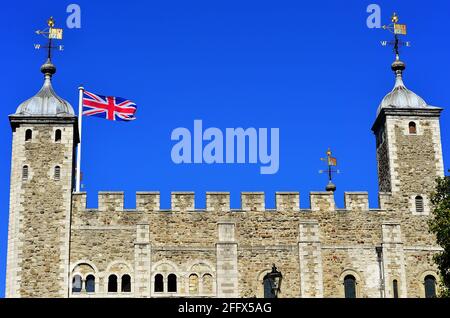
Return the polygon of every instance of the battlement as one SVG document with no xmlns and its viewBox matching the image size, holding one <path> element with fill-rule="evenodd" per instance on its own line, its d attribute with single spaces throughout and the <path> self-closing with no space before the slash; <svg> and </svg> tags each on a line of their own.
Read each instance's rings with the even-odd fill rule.
<svg viewBox="0 0 450 318">
<path fill-rule="evenodd" d="M 366 192 L 345 192 L 344 195 L 345 206 L 347 210 L 358 210 L 365 211 L 369 210 L 369 204 L 368 193 Z"/>
<path fill-rule="evenodd" d="M 390 208 L 390 193 L 379 193 L 380 209 L 369 209 L 369 198 L 367 192 L 344 192 L 344 208 L 337 210 L 333 192 L 310 192 L 310 208 L 300 209 L 300 196 L 299 192 L 275 192 L 276 206 L 275 211 L 286 212 L 332 212 L 338 210 L 341 212 L 362 212 L 386 210 Z M 195 192 L 171 192 L 171 212 L 192 212 L 196 211 L 219 212 L 256 212 L 274 211 L 273 209 L 267 210 L 265 204 L 265 192 L 241 192 L 241 207 L 237 209 L 231 209 L 230 204 L 230 192 L 206 192 L 206 209 L 196 209 L 195 204 Z M 160 207 L 160 192 L 136 192 L 136 208 L 132 210 L 128 209 L 124 209 L 124 192 L 98 192 L 98 209 L 87 209 L 87 196 L 86 192 L 82 192 L 73 194 L 73 206 L 77 211 L 106 212 L 122 212 L 126 211 L 143 212 L 156 212 L 163 211 Z"/>
</svg>

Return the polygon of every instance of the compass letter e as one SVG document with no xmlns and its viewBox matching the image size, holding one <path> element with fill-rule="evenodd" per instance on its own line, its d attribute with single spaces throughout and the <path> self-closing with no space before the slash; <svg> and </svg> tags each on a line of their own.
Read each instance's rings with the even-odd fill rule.
<svg viewBox="0 0 450 318">
<path fill-rule="evenodd" d="M 68 28 L 70 29 L 77 28 L 77 29 L 81 28 L 81 9 L 79 5 L 77 4 L 71 4 L 67 6 L 66 11 L 66 12 L 71 14 L 67 17 L 66 23 Z"/>
</svg>

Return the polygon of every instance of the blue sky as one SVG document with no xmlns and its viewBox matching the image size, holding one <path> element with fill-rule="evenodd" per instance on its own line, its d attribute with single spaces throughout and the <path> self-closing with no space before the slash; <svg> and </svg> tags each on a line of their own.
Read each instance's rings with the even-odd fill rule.
<svg viewBox="0 0 450 318">
<path fill-rule="evenodd" d="M 366 7 L 373 2 L 381 6 L 383 23 L 388 23 L 392 11 L 398 11 L 402 22 L 407 24 L 412 47 L 403 49 L 402 58 L 407 64 L 405 84 L 432 105 L 446 108 L 450 103 L 448 87 L 450 70 L 450 44 L 446 39 L 449 33 L 450 5 L 447 1 L 129 1 L 124 2 L 102 1 L 73 1 L 81 6 L 81 29 L 65 29 L 65 52 L 55 52 L 54 62 L 58 69 L 53 81 L 56 92 L 77 108 L 77 86 L 82 83 L 87 89 L 100 94 L 121 96 L 133 99 L 139 107 L 137 120 L 130 123 L 112 122 L 96 118 L 85 118 L 83 130 L 83 152 L 82 165 L 84 189 L 88 192 L 88 206 L 97 207 L 97 192 L 104 190 L 125 191 L 126 208 L 134 208 L 136 191 L 160 191 L 162 208 L 170 207 L 170 191 L 195 191 L 197 208 L 205 207 L 205 191 L 231 191 L 231 208 L 239 208 L 241 191 L 266 191 L 266 207 L 274 208 L 274 191 L 300 191 L 302 207 L 309 207 L 309 191 L 322 191 L 326 183 L 326 176 L 318 174 L 326 148 L 331 147 L 338 160 L 341 174 L 336 177 L 336 203 L 343 207 L 343 191 L 369 191 L 370 207 L 378 207 L 375 141 L 371 129 L 379 102 L 393 87 L 394 78 L 389 66 L 393 60 L 392 50 L 381 46 L 380 40 L 391 40 L 391 34 L 379 29 L 368 29 Z M 43 82 L 39 68 L 45 58 L 45 52 L 34 50 L 33 43 L 45 43 L 34 31 L 45 26 L 46 19 L 51 15 L 65 28 L 66 8 L 72 2 L 60 0 L 2 4 L 0 27 L 3 45 L 0 53 L 3 75 L 0 79 L 3 101 L 0 110 L 0 181 L 0 296 L 4 295 L 11 149 L 11 130 L 7 118 L 21 102 L 35 94 Z M 171 159 L 171 131 L 179 126 L 193 129 L 194 119 L 202 119 L 204 127 L 231 128 L 280 128 L 280 169 L 276 175 L 260 175 L 258 165 L 175 165 Z M 450 113 L 444 110 L 441 123 L 445 169 L 450 169 Z"/>
</svg>

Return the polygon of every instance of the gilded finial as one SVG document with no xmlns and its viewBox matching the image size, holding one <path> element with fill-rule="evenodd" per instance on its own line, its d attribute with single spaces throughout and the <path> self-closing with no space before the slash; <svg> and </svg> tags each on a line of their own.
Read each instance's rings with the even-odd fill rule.
<svg viewBox="0 0 450 318">
<path fill-rule="evenodd" d="M 396 12 L 394 12 L 391 18 L 392 23 L 398 23 L 399 19 L 399 17 Z"/>
<path fill-rule="evenodd" d="M 55 24 L 54 19 L 52 16 L 48 19 L 47 23 L 50 28 L 53 28 Z"/>
</svg>

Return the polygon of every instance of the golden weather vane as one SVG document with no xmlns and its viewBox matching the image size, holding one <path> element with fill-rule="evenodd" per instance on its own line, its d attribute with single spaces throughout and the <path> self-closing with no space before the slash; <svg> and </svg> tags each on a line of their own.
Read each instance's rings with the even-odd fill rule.
<svg viewBox="0 0 450 318">
<path fill-rule="evenodd" d="M 53 40 L 62 40 L 63 36 L 63 29 L 61 28 L 55 28 L 55 22 L 52 16 L 47 21 L 48 28 L 47 28 L 43 30 L 38 30 L 37 29 L 36 34 L 41 35 L 48 39 L 48 44 L 44 46 L 43 46 L 39 44 L 35 44 L 35 49 L 39 49 L 43 48 L 48 49 L 48 59 L 52 60 L 51 59 L 51 55 L 52 49 L 57 49 L 62 52 L 64 48 L 63 45 L 53 46 L 52 43 Z"/>
<path fill-rule="evenodd" d="M 398 61 L 399 57 L 399 46 L 403 46 L 410 47 L 411 43 L 408 41 L 400 41 L 399 36 L 408 34 L 407 33 L 407 28 L 406 24 L 402 24 L 398 23 L 399 21 L 399 16 L 394 12 L 391 18 L 392 23 L 388 25 L 384 25 L 382 28 L 389 31 L 394 34 L 394 41 L 383 41 L 380 43 L 384 46 L 388 45 L 392 45 L 394 47 L 394 51 L 396 55 L 396 58 Z"/>
<path fill-rule="evenodd" d="M 327 169 L 325 170 L 319 170 L 319 173 L 327 173 L 329 181 L 326 187 L 327 192 L 328 191 L 333 191 L 333 193 L 336 189 L 336 186 L 334 185 L 332 181 L 333 173 L 339 174 L 341 172 L 338 170 L 332 168 L 337 166 L 337 160 L 334 156 L 333 158 L 330 148 L 329 147 L 326 153 L 327 157 L 325 158 L 321 158 L 322 161 L 326 161 L 327 163 Z"/>
</svg>

